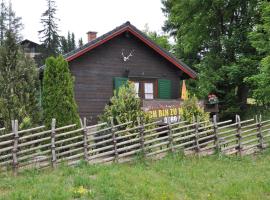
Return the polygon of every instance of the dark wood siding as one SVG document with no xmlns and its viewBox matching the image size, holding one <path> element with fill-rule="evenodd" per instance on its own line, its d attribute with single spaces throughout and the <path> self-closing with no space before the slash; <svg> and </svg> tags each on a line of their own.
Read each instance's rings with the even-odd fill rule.
<svg viewBox="0 0 270 200">
<path fill-rule="evenodd" d="M 79 109 L 80 116 L 90 119 L 92 118 L 92 123 L 97 122 L 97 116 L 102 113 L 104 106 L 108 103 L 110 98 L 113 94 L 113 77 L 127 77 L 127 75 L 131 77 L 159 78 L 172 80 L 172 98 L 175 99 L 179 98 L 179 83 L 181 72 L 179 69 L 163 58 L 135 37 L 131 35 L 122 34 L 74 60 L 69 63 L 71 71 L 75 79 L 75 96 Z M 128 62 L 124 62 L 121 53 L 124 48 L 126 56 L 131 50 L 134 50 L 133 55 Z M 128 70 L 130 74 L 126 74 Z"/>
</svg>

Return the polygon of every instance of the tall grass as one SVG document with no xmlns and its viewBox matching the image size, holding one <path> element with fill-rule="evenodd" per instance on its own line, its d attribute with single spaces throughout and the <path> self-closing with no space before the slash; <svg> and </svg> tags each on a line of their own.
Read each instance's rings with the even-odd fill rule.
<svg viewBox="0 0 270 200">
<path fill-rule="evenodd" d="M 270 152 L 268 151 L 255 156 L 237 157 L 228 157 L 215 155 L 207 157 L 185 157 L 180 154 L 171 154 L 159 161 L 143 161 L 140 159 L 132 163 L 124 164 L 100 165 L 93 166 L 82 163 L 75 167 L 70 167 L 63 165 L 55 170 L 36 171 L 34 170 L 24 172 L 17 177 L 12 177 L 10 173 L 0 175 L 0 200 L 61 200 L 74 199 L 129 200 L 162 200 L 215 199 L 226 199 L 230 200 L 237 199 L 253 200 L 270 199 Z"/>
</svg>

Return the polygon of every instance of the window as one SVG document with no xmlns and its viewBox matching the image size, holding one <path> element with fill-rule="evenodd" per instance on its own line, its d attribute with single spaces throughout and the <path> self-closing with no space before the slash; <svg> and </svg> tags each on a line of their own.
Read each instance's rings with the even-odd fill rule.
<svg viewBox="0 0 270 200">
<path fill-rule="evenodd" d="M 134 82 L 136 94 L 136 97 L 140 98 L 139 97 L 139 89 L 140 83 L 138 82 Z"/>
<path fill-rule="evenodd" d="M 144 98 L 147 99 L 154 99 L 154 85 L 153 83 L 149 83 L 145 82 L 144 85 Z"/>
<path fill-rule="evenodd" d="M 156 90 L 155 89 L 157 86 L 157 81 L 153 80 L 130 80 L 134 83 L 137 97 L 139 97 L 145 99 L 154 99 L 157 95 L 155 93 Z"/>
</svg>

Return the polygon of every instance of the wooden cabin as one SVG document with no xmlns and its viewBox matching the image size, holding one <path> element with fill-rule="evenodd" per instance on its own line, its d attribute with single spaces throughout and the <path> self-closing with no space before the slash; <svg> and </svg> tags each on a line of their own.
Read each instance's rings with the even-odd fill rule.
<svg viewBox="0 0 270 200">
<path fill-rule="evenodd" d="M 20 45 L 21 45 L 23 50 L 24 50 L 25 55 L 30 57 L 31 58 L 36 59 L 34 58 L 38 56 L 42 53 L 40 51 L 41 45 L 38 44 L 34 42 L 27 39 L 26 39 L 22 41 L 21 40 Z"/>
<path fill-rule="evenodd" d="M 80 116 L 89 118 L 92 123 L 96 123 L 99 115 L 103 112 L 105 105 L 109 103 L 115 89 L 119 88 L 122 84 L 128 80 L 133 81 L 135 84 L 138 96 L 143 99 L 143 105 L 150 105 L 150 107 L 165 101 L 169 105 L 171 100 L 174 104 L 180 97 L 180 81 L 185 79 L 196 78 L 196 73 L 184 63 L 175 57 L 169 52 L 160 47 L 147 37 L 144 33 L 139 30 L 128 21 L 122 25 L 107 33 L 99 37 L 96 37 L 97 32 L 88 32 L 88 43 L 80 48 L 68 53 L 65 57 L 69 64 L 72 75 L 75 77 L 75 96 L 78 106 Z"/>
</svg>

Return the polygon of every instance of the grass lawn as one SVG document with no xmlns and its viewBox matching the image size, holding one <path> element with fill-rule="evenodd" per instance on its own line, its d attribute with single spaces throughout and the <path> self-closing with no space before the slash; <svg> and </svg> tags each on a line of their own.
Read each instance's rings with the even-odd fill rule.
<svg viewBox="0 0 270 200">
<path fill-rule="evenodd" d="M 102 165 L 92 166 L 82 163 L 75 167 L 60 166 L 56 171 L 50 169 L 39 171 L 32 170 L 23 172 L 17 177 L 13 177 L 9 174 L 0 174 L 0 200 L 50 200 L 86 199 L 137 200 L 163 200 L 170 199 L 174 200 L 195 199 L 224 199 L 233 200 L 248 199 L 253 200 L 270 199 L 270 150 L 256 156 L 249 156 L 241 158 L 237 157 L 226 157 L 215 155 L 207 157 L 184 157 L 180 154 L 169 155 L 165 158 L 159 161 L 151 161 L 143 162 L 138 160 L 133 163 L 125 164 Z"/>
</svg>

